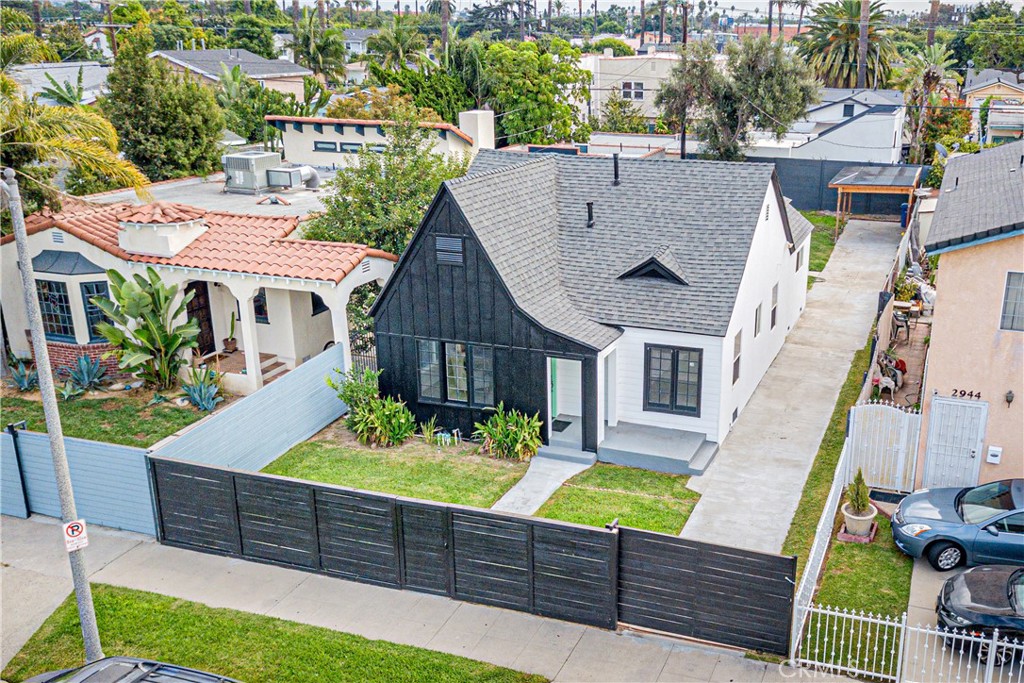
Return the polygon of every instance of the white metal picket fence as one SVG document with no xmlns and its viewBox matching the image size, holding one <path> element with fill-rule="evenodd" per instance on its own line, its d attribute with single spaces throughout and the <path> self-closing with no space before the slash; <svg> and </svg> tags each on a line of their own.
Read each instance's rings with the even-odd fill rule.
<svg viewBox="0 0 1024 683">
<path fill-rule="evenodd" d="M 911 626 L 906 623 L 906 613 L 899 618 L 861 613 L 816 605 L 806 609 L 804 631 L 793 658 L 794 663 L 817 671 L 899 683 L 1021 683 L 1024 678 L 1024 645 L 1021 641 L 1000 636 L 998 630 L 985 634 L 948 631 L 932 626 Z"/>
<path fill-rule="evenodd" d="M 914 487 L 918 442 L 921 426 L 920 410 L 899 406 L 889 402 L 872 402 L 859 403 L 849 411 L 849 434 L 847 439 L 849 476 L 853 476 L 859 467 L 863 472 L 867 484 L 870 488 L 910 493 Z"/>
</svg>

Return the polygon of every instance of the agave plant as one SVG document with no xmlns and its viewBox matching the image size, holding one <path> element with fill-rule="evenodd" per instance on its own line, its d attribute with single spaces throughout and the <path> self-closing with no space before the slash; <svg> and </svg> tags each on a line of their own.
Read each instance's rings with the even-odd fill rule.
<svg viewBox="0 0 1024 683">
<path fill-rule="evenodd" d="M 217 396 L 220 388 L 219 378 L 216 372 L 204 367 L 200 368 L 192 367 L 189 372 L 188 381 L 182 386 L 191 404 L 202 411 L 209 412 L 215 409 L 216 404 L 224 400 L 223 397 Z"/>
<path fill-rule="evenodd" d="M 74 382 L 69 380 L 64 383 L 58 390 L 59 395 L 62 401 L 68 402 L 74 400 L 84 394 L 85 390 L 80 387 L 75 385 Z"/>
<path fill-rule="evenodd" d="M 16 363 L 12 361 L 9 365 L 10 371 L 10 376 L 8 380 L 9 385 L 21 392 L 25 392 L 30 391 L 38 387 L 38 375 L 37 371 L 30 361 L 27 366 L 25 361 L 21 359 L 17 359 Z"/>
<path fill-rule="evenodd" d="M 199 328 L 196 319 L 189 319 L 183 324 L 175 324 L 175 320 L 185 315 L 188 304 L 194 296 L 194 292 L 188 292 L 178 301 L 178 285 L 165 285 L 154 269 L 148 267 L 146 275 L 136 274 L 130 281 L 113 269 L 106 272 L 110 282 L 110 298 L 98 297 L 90 299 L 112 322 L 97 323 L 96 329 L 115 349 L 112 353 L 119 358 L 119 367 L 126 371 L 136 373 L 145 381 L 160 390 L 170 389 L 176 385 L 179 372 L 187 362 L 182 352 L 196 347 Z"/>
<path fill-rule="evenodd" d="M 69 382 L 83 391 L 101 389 L 107 370 L 101 366 L 100 361 L 84 354 L 79 357 L 74 365 L 60 368 L 59 374 L 66 375 Z"/>
</svg>

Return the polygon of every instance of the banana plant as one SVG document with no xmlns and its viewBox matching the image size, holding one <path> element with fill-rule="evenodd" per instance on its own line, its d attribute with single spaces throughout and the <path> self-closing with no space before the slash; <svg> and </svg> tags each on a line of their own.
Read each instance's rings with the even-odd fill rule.
<svg viewBox="0 0 1024 683">
<path fill-rule="evenodd" d="M 179 299 L 177 285 L 165 285 L 154 269 L 149 267 L 145 276 L 136 273 L 132 279 L 127 279 L 115 270 L 106 271 L 110 282 L 110 297 L 94 297 L 90 301 L 101 309 L 108 320 L 97 324 L 96 329 L 114 348 L 110 353 L 119 359 L 119 369 L 134 373 L 161 392 L 177 385 L 179 370 L 188 363 L 182 352 L 196 347 L 200 327 L 194 318 L 177 325 L 176 320 L 185 316 L 188 304 L 194 296 L 194 292 L 188 291 Z"/>
</svg>

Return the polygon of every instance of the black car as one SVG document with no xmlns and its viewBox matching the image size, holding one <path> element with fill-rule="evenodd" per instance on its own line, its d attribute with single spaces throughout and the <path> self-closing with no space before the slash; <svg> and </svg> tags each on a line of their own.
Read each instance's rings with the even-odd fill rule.
<svg viewBox="0 0 1024 683">
<path fill-rule="evenodd" d="M 991 637 L 995 629 L 999 630 L 1000 640 L 1020 641 L 1024 636 L 1024 568 L 1002 565 L 983 565 L 968 570 L 946 581 L 937 599 L 936 609 L 939 625 L 943 629 L 976 636 Z M 1012 654 L 1008 648 L 999 648 L 995 656 L 995 664 L 1002 665 L 1008 662 Z M 989 643 L 980 643 L 976 651 L 981 660 L 987 662 L 989 657 Z"/>
<path fill-rule="evenodd" d="M 159 662 L 129 657 L 109 657 L 75 668 L 41 674 L 28 679 L 25 683 L 207 683 L 240 683 L 235 679 Z"/>
</svg>

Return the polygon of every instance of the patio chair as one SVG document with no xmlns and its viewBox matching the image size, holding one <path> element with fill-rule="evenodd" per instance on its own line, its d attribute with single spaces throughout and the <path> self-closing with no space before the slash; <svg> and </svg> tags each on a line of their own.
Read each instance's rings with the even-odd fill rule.
<svg viewBox="0 0 1024 683">
<path fill-rule="evenodd" d="M 891 340 L 894 342 L 898 342 L 900 329 L 905 330 L 906 339 L 909 343 L 910 331 L 910 323 L 908 315 L 896 311 L 892 311 L 893 321 L 891 336 Z"/>
</svg>

